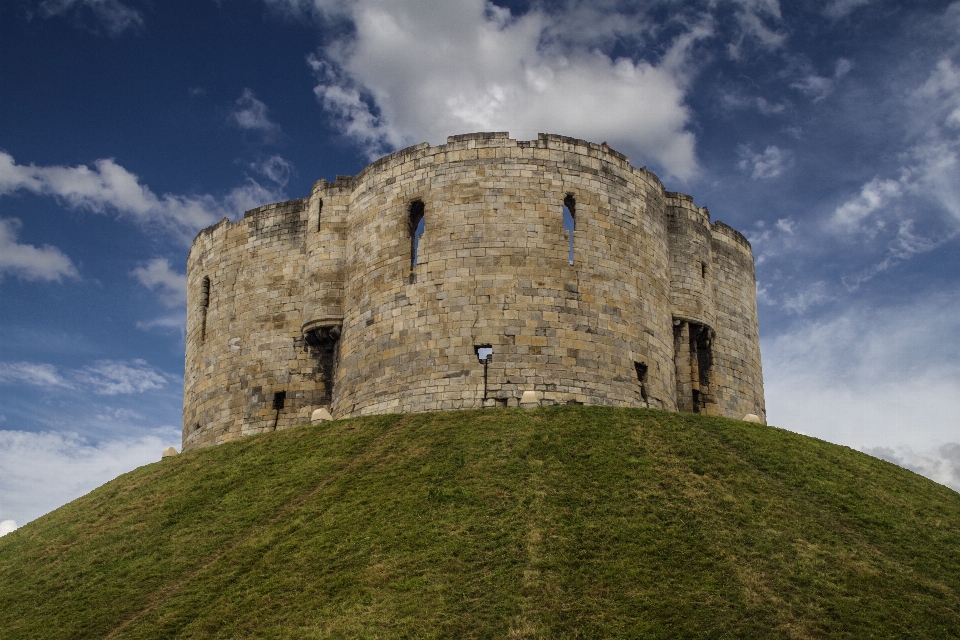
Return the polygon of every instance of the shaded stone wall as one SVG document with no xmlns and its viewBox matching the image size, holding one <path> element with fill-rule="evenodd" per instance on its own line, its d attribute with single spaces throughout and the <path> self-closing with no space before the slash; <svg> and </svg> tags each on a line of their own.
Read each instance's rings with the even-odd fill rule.
<svg viewBox="0 0 960 640">
<path fill-rule="evenodd" d="M 740 418 L 746 413 L 764 414 L 752 255 L 745 240 L 682 194 L 665 192 L 658 178 L 605 146 L 543 133 L 536 141 L 512 141 L 505 132 L 453 136 L 442 146 L 417 145 L 378 160 L 356 176 L 317 182 L 309 198 L 253 209 L 238 223 L 223 222 L 199 234 L 188 260 L 188 326 L 184 413 L 184 447 L 190 449 L 246 434 L 307 422 L 311 410 L 324 405 L 336 418 L 363 414 L 517 405 L 524 396 L 542 404 L 575 403 L 683 409 L 691 355 L 678 354 L 676 330 L 693 327 L 709 344 L 709 393 L 700 410 Z M 564 200 L 575 206 L 574 263 L 568 260 L 569 238 L 563 227 Z M 423 207 L 423 233 L 417 243 L 417 263 L 412 265 L 411 208 Z M 203 278 L 210 278 L 210 303 L 204 308 Z M 478 359 L 477 348 L 493 349 L 488 362 Z M 273 402 L 278 392 L 286 393 L 281 409 Z"/>
<path fill-rule="evenodd" d="M 225 220 L 199 234 L 188 257 L 188 312 L 186 345 L 183 444 L 185 449 L 222 442 L 240 436 L 309 422 L 311 408 L 321 400 L 315 379 L 317 364 L 304 347 L 301 323 L 303 304 L 304 242 L 307 220 L 307 199 L 264 206 L 248 212 L 242 221 L 231 223 Z M 202 279 L 209 278 L 209 302 L 205 311 L 201 300 Z M 279 412 L 274 407 L 275 393 L 285 393 L 284 406 Z"/>
</svg>

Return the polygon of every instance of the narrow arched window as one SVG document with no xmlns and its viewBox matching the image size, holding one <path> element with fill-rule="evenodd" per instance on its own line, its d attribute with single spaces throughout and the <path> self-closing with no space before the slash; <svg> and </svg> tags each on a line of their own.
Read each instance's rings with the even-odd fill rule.
<svg viewBox="0 0 960 640">
<path fill-rule="evenodd" d="M 425 228 L 424 205 L 423 200 L 416 200 L 411 203 L 409 211 L 409 230 L 411 242 L 411 270 L 419 263 L 419 242 Z"/>
<path fill-rule="evenodd" d="M 201 282 L 200 299 L 201 297 L 201 340 L 205 339 L 207 320 L 207 315 L 210 299 L 210 278 L 206 275 Z"/>
<path fill-rule="evenodd" d="M 569 242 L 568 259 L 571 266 L 574 262 L 574 237 L 576 209 L 575 197 L 571 194 L 567 194 L 563 202 L 563 228 L 568 232 Z"/>
<path fill-rule="evenodd" d="M 321 229 L 322 214 L 323 202 L 321 198 L 318 203 L 318 214 L 317 231 L 319 232 Z"/>
</svg>

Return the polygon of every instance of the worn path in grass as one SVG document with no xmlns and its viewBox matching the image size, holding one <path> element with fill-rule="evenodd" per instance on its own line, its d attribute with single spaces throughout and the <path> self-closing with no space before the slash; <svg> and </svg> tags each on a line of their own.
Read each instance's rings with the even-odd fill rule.
<svg viewBox="0 0 960 640">
<path fill-rule="evenodd" d="M 565 407 L 525 411 L 506 409 L 363 418 L 249 438 L 144 466 L 0 539 L 0 638 L 67 638 L 640 637 L 767 638 L 960 637 L 960 495 L 908 471 L 849 449 L 769 427 L 697 415 L 592 407 Z"/>
</svg>

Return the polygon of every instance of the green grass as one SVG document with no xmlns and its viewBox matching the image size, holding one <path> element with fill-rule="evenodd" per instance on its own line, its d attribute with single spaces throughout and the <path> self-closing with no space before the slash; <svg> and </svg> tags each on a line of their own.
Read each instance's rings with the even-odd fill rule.
<svg viewBox="0 0 960 640">
<path fill-rule="evenodd" d="M 507 409 L 385 416 L 341 421 L 245 439 L 143 466 L 0 539 L 0 638 L 364 638 L 386 637 L 567 638 L 960 638 L 960 495 L 915 474 L 852 450 L 770 427 L 724 419 L 646 410 L 567 407 L 526 411 Z"/>
</svg>

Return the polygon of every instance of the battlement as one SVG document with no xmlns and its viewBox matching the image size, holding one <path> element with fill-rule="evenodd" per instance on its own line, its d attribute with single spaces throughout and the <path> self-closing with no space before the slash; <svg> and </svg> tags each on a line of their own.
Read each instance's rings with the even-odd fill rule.
<svg viewBox="0 0 960 640">
<path fill-rule="evenodd" d="M 307 422 L 315 409 L 325 408 L 336 418 L 377 413 L 572 403 L 656 407 L 738 417 L 751 413 L 765 417 L 752 252 L 746 239 L 683 194 L 665 191 L 658 177 L 605 145 L 552 134 L 539 134 L 536 140 L 516 141 L 503 131 L 450 136 L 443 145 L 419 144 L 382 157 L 355 175 L 316 181 L 309 197 L 258 207 L 236 222 L 223 221 L 197 235 L 188 260 L 188 311 L 183 444 L 188 449 Z"/>
</svg>

